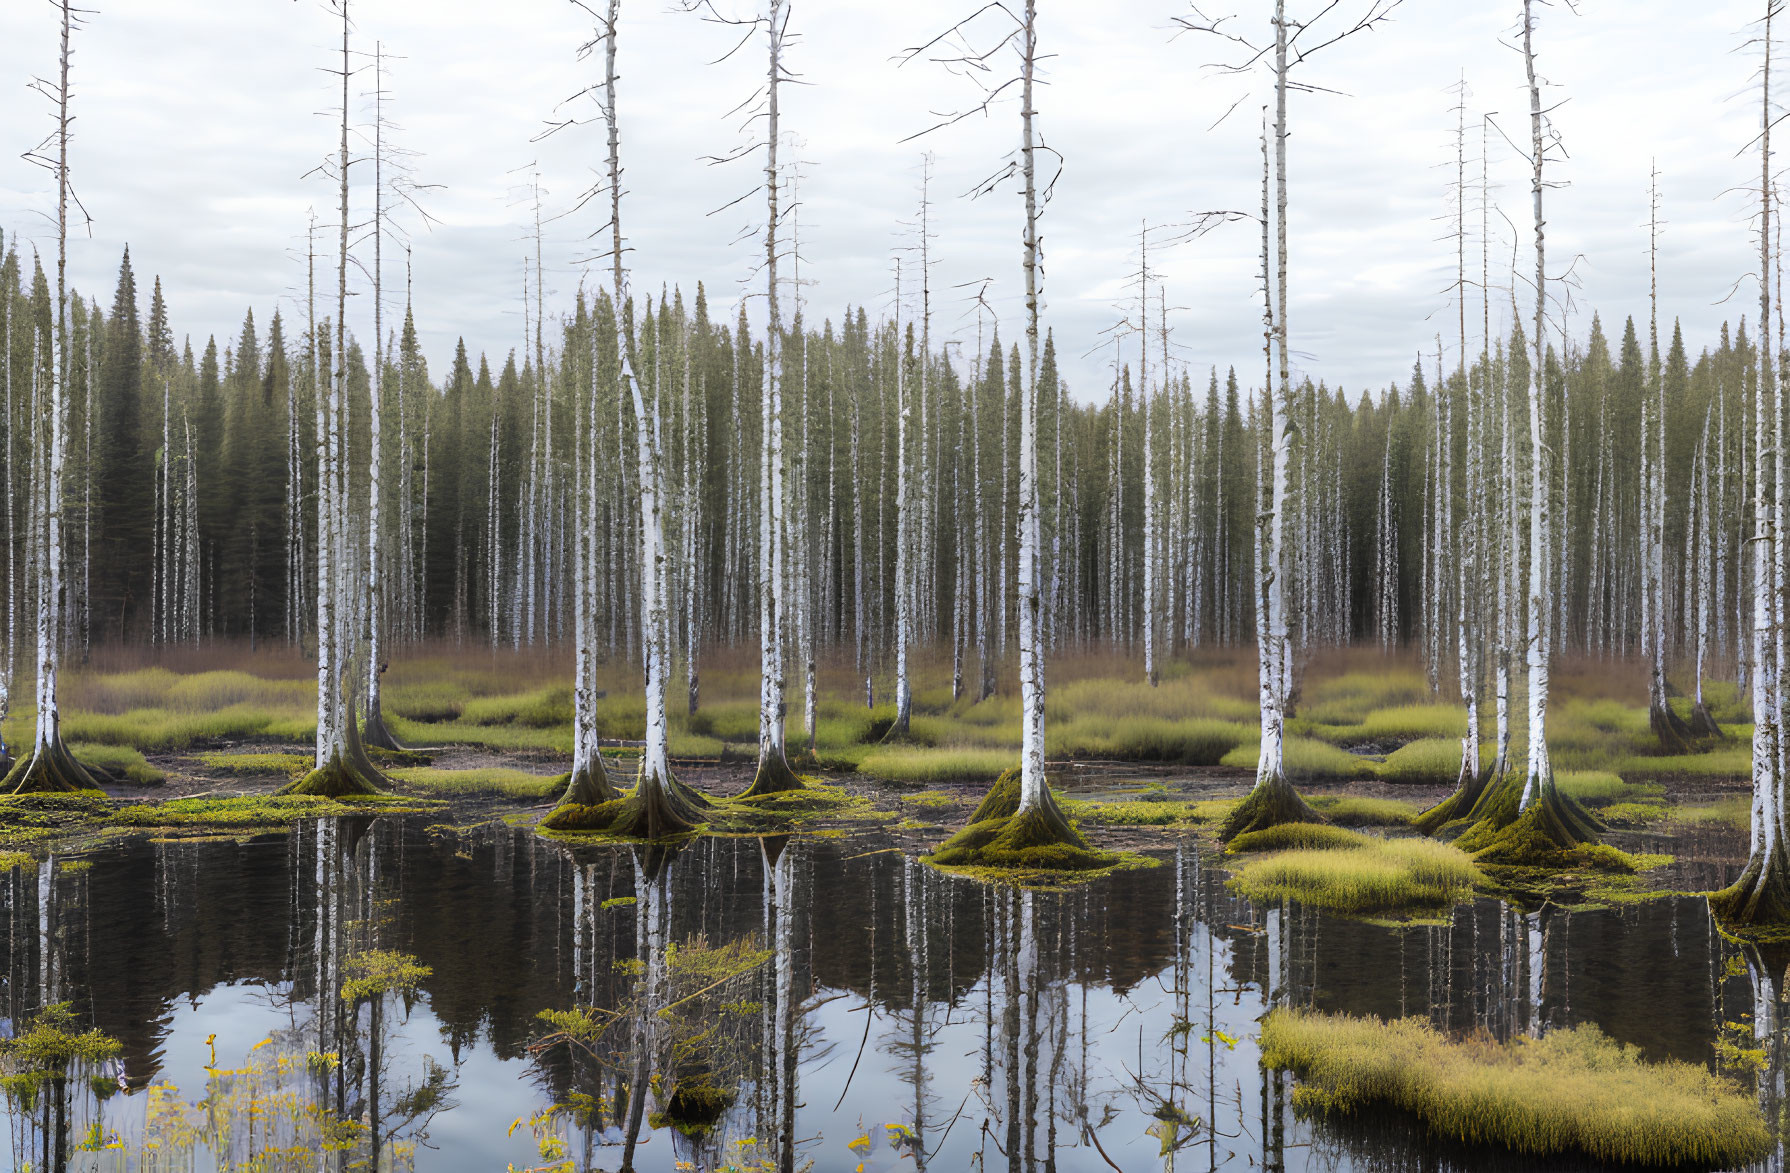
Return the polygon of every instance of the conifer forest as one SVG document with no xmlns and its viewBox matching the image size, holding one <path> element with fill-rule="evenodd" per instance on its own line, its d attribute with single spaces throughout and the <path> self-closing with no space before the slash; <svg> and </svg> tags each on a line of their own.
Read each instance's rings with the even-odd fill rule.
<svg viewBox="0 0 1790 1173">
<path fill-rule="evenodd" d="M 1500 0 L 1484 46 L 1436 39 L 1425 55 L 1477 63 L 1419 101 L 1381 50 L 1435 0 L 1269 0 L 1115 5 L 1111 26 L 1060 0 L 805 7 L 783 0 L 569 0 L 570 39 L 523 15 L 541 78 L 483 63 L 469 8 L 446 2 L 426 37 L 405 0 L 331 0 L 215 15 L 271 30 L 250 59 L 197 79 L 215 126 L 147 115 L 192 169 L 246 124 L 291 191 L 259 192 L 247 145 L 240 193 L 184 203 L 158 178 L 118 192 L 122 79 L 106 26 L 152 19 L 64 0 L 16 0 L 0 16 L 9 170 L 0 167 L 0 1149 L 19 1173 L 607 1172 L 1782 1169 L 1790 1145 L 1790 543 L 1790 344 L 1783 305 L 1783 0 L 1720 0 L 1698 15 L 1641 0 Z M 1650 66 L 1619 75 L 1635 124 L 1583 130 L 1566 76 L 1608 36 L 1672 14 L 1686 22 L 1680 62 L 1724 97 L 1649 144 Z M 404 118 L 471 137 L 520 107 L 535 132 L 512 147 L 576 157 L 579 191 L 479 156 L 486 191 L 508 187 L 501 231 L 466 217 Z M 1086 113 L 1088 62 L 1142 77 L 1165 44 L 1201 82 L 1172 149 L 1149 139 L 1161 111 Z M 1428 134 L 1417 173 L 1327 177 L 1305 159 L 1382 158 L 1342 120 L 1352 102 Z M 1134 135 L 1156 179 L 1080 187 L 1090 117 L 1116 160 Z M 273 128 L 290 91 L 230 88 L 302 55 L 308 138 Z M 828 92 L 840 30 L 861 20 L 881 71 Z M 703 191 L 659 180 L 672 132 L 705 143 Z M 454 87 L 455 110 L 404 107 L 405 81 L 434 73 Z M 124 241 L 104 220 L 124 199 L 165 228 Z M 1614 160 L 1635 180 L 1622 208 L 1590 207 Z M 251 260 L 267 215 L 281 217 L 276 275 Z M 865 242 L 867 209 L 892 191 L 902 204 Z M 163 43 L 145 35 L 124 61 L 150 71 Z"/>
</svg>

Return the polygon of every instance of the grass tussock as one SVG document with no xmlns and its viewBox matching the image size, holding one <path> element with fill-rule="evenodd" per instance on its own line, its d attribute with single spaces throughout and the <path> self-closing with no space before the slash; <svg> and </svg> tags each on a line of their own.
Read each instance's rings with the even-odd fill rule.
<svg viewBox="0 0 1790 1173">
<path fill-rule="evenodd" d="M 1678 806 L 1671 811 L 1671 817 L 1677 821 L 1689 823 L 1720 824 L 1743 830 L 1749 828 L 1751 815 L 1751 798 L 1743 795 L 1734 795 L 1707 803 Z"/>
<path fill-rule="evenodd" d="M 1344 1114 L 1379 1105 L 1413 1113 L 1437 1136 L 1466 1144 L 1495 1145 L 1537 1157 L 1579 1156 L 1612 1163 L 1658 1166 L 1740 1167 L 1766 1154 L 1771 1140 L 1755 1102 L 1739 1089 L 1700 1066 L 1676 1062 L 1654 1064 L 1588 1025 L 1500 1044 L 1484 1036 L 1452 1041 L 1420 1019 L 1382 1020 L 1281 1009 L 1264 1020 L 1261 1041 L 1263 1065 L 1297 1074 L 1296 1105 Z"/>
<path fill-rule="evenodd" d="M 158 786 L 166 780 L 165 772 L 148 763 L 142 752 L 128 747 L 87 743 L 72 743 L 69 747 L 77 760 L 91 768 L 96 768 L 110 775 L 116 780 L 140 786 Z"/>
<path fill-rule="evenodd" d="M 241 753 L 212 751 L 198 754 L 197 759 L 208 772 L 236 777 L 279 776 L 297 778 L 310 771 L 315 763 L 313 755 L 293 753 Z"/>
<path fill-rule="evenodd" d="M 864 754 L 856 763 L 858 773 L 889 781 L 922 784 L 962 782 L 990 782 L 1014 766 L 1017 750 L 964 747 L 932 747 L 899 745 L 878 747 Z"/>
<path fill-rule="evenodd" d="M 1375 763 L 1367 758 L 1346 751 L 1326 742 L 1307 737 L 1289 736 L 1284 743 L 1284 762 L 1287 775 L 1292 779 L 1369 780 L 1376 776 Z M 1220 764 L 1230 767 L 1253 769 L 1257 766 L 1260 750 L 1259 741 L 1253 739 L 1226 753 Z"/>
<path fill-rule="evenodd" d="M 1113 801 L 1087 801 L 1063 800 L 1064 811 L 1078 822 L 1110 826 L 1182 826 L 1221 822 L 1237 804 L 1235 799 L 1185 801 L 1166 793 L 1149 792 Z"/>
<path fill-rule="evenodd" d="M 1462 760 L 1462 748 L 1459 738 L 1426 737 L 1401 746 L 1391 753 L 1377 766 L 1376 773 L 1381 780 L 1392 783 L 1418 785 L 1448 785 L 1459 779 Z"/>
<path fill-rule="evenodd" d="M 1285 899 L 1346 914 L 1357 915 L 1403 909 L 1444 907 L 1469 896 L 1486 879 L 1468 855 L 1449 845 L 1418 838 L 1384 839 L 1330 826 L 1284 836 L 1298 847 L 1246 861 L 1229 883 L 1232 888 L 1256 903 L 1271 904 Z M 1292 827 L 1254 833 L 1264 837 Z M 1254 850 L 1264 850 L 1267 840 L 1258 840 Z M 1311 835 L 1312 830 L 1330 834 Z"/>
<path fill-rule="evenodd" d="M 1354 796 L 1327 796 L 1307 797 L 1307 802 L 1333 824 L 1345 827 L 1372 826 L 1408 827 L 1420 811 L 1416 805 L 1402 800 Z"/>
<path fill-rule="evenodd" d="M 390 771 L 390 776 L 406 786 L 432 794 L 446 796 L 482 796 L 501 797 L 521 801 L 546 801 L 556 798 L 565 787 L 566 776 L 544 776 L 506 768 L 485 768 L 466 770 L 451 770 L 428 767 L 413 767 Z"/>
</svg>

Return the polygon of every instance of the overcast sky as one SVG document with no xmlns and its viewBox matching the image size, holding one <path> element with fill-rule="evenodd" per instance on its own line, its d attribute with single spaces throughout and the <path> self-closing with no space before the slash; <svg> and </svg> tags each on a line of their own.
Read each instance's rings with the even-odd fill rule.
<svg viewBox="0 0 1790 1173">
<path fill-rule="evenodd" d="M 73 179 L 94 224 L 69 252 L 75 286 L 109 304 L 120 249 L 129 243 L 141 285 L 160 274 L 177 332 L 231 343 L 249 306 L 263 325 L 277 303 L 290 318 L 302 296 L 306 213 L 333 220 L 334 190 L 312 170 L 335 143 L 332 86 L 340 26 L 316 0 L 112 0 L 76 35 Z M 1433 355 L 1438 330 L 1453 362 L 1453 83 L 1466 76 L 1474 160 L 1479 114 L 1494 110 L 1513 139 L 1528 141 L 1517 0 L 1406 0 L 1391 23 L 1312 58 L 1303 80 L 1339 91 L 1292 98 L 1290 336 L 1303 370 L 1354 391 L 1405 380 L 1419 348 Z M 1661 317 L 1682 319 L 1693 352 L 1757 301 L 1752 285 L 1717 305 L 1749 267 L 1747 182 L 1756 182 L 1756 55 L 1743 47 L 1760 3 L 1581 0 L 1578 13 L 1546 7 L 1536 38 L 1568 159 L 1550 173 L 1568 186 L 1548 194 L 1550 273 L 1577 259 L 1579 328 L 1595 308 L 1611 323 L 1647 313 L 1647 182 L 1653 158 L 1662 172 Z M 561 101 L 600 78 L 600 62 L 576 59 L 591 20 L 568 0 L 354 0 L 355 48 L 387 47 L 392 114 L 436 226 L 400 216 L 414 243 L 416 316 L 433 370 L 440 376 L 459 336 L 497 363 L 520 339 L 530 163 L 546 189 L 549 314 L 571 303 L 601 210 L 569 211 L 603 162 L 601 129 L 586 125 L 531 143 L 549 119 L 597 109 Z M 1018 143 L 1017 103 L 910 143 L 902 141 L 976 93 L 937 66 L 895 60 L 975 7 L 960 0 L 795 2 L 788 64 L 805 85 L 785 89 L 784 128 L 802 139 L 801 274 L 810 317 L 836 316 L 847 303 L 893 312 L 893 258 L 913 243 L 922 151 L 932 151 L 934 334 L 975 350 L 977 325 L 962 288 L 985 277 L 1007 341 L 1021 331 L 1020 198 L 1013 186 L 974 201 L 962 197 Z M 1079 398 L 1107 395 L 1113 352 L 1101 334 L 1124 315 L 1140 225 L 1259 205 L 1258 112 L 1268 81 L 1213 72 L 1227 46 L 1174 29 L 1175 0 L 1040 1 L 1039 35 L 1048 83 L 1038 97 L 1041 130 L 1065 162 L 1045 219 L 1045 314 Z M 705 281 L 716 316 L 731 314 L 753 271 L 754 243 L 738 239 L 763 214 L 761 196 L 716 213 L 761 178 L 753 163 L 707 164 L 744 141 L 737 106 L 763 80 L 763 36 L 717 65 L 739 33 L 668 9 L 667 0 L 626 0 L 620 42 L 625 215 L 636 290 Z M 1240 223 L 1161 255 L 1178 362 L 1260 369 L 1257 228 Z M 19 158 L 51 127 L 47 105 L 24 87 L 54 68 L 59 10 L 45 0 L 0 3 L 0 77 L 12 95 L 0 109 L 0 225 L 54 256 L 52 177 Z M 1529 230 L 1527 163 L 1494 137 L 1489 163 L 1497 201 L 1526 236 Z M 1270 0 L 1214 0 L 1207 12 L 1236 11 L 1239 32 L 1266 37 Z M 1510 229 L 1494 214 L 1493 283 L 1508 285 Z M 387 246 L 389 301 L 402 298 L 402 248 Z M 355 220 L 370 206 L 371 168 L 354 167 Z M 366 122 L 371 70 L 354 79 L 356 121 Z M 371 335 L 371 298 L 356 299 L 349 324 Z M 1472 215 L 1469 268 L 1478 271 L 1478 215 Z M 723 12 L 750 13 L 749 0 L 716 0 Z"/>
</svg>

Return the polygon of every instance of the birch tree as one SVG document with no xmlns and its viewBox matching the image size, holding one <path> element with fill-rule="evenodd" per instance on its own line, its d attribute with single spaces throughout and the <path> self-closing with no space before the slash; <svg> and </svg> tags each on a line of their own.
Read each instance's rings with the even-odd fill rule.
<svg viewBox="0 0 1790 1173">
<path fill-rule="evenodd" d="M 1273 84 L 1272 136 L 1264 113 L 1263 236 L 1264 339 L 1269 371 L 1264 391 L 1260 441 L 1265 447 L 1257 527 L 1257 610 L 1260 741 L 1256 781 L 1250 793 L 1228 819 L 1221 833 L 1223 839 L 1286 822 L 1320 820 L 1288 780 L 1284 756 L 1284 725 L 1291 692 L 1293 647 L 1287 618 L 1294 563 L 1288 533 L 1293 398 L 1288 319 L 1287 155 L 1289 71 L 1326 47 L 1384 22 L 1400 0 L 1371 0 L 1353 22 L 1332 33 L 1326 28 L 1301 43 L 1316 23 L 1289 21 L 1285 0 L 1276 0 L 1272 21 L 1273 43 L 1259 47 L 1194 8 L 1193 16 L 1178 18 L 1182 27 L 1224 38 L 1244 50 L 1245 59 L 1229 68 L 1242 72 L 1268 62 Z M 1336 7 L 1333 3 L 1319 10 L 1319 21 Z"/>
<path fill-rule="evenodd" d="M 760 509 L 758 543 L 760 652 L 759 749 L 754 781 L 740 797 L 753 797 L 803 788 L 802 781 L 788 765 L 785 742 L 785 666 L 783 648 L 786 597 L 785 492 L 782 395 L 784 328 L 780 312 L 778 266 L 779 195 L 780 89 L 787 75 L 782 56 L 789 15 L 785 0 L 770 0 L 763 22 L 768 47 L 768 67 L 763 94 L 766 216 L 764 236 L 764 272 L 767 312 L 761 403 Z"/>
<path fill-rule="evenodd" d="M 608 824 L 615 833 L 653 839 L 689 830 L 701 820 L 700 810 L 709 802 L 673 778 L 669 757 L 667 691 L 671 670 L 671 632 L 666 597 L 665 489 L 659 435 L 660 387 L 650 403 L 636 376 L 633 337 L 627 315 L 629 302 L 621 216 L 621 178 L 619 122 L 616 101 L 616 56 L 620 0 L 610 0 L 603 21 L 604 80 L 602 104 L 608 142 L 607 184 L 610 200 L 610 258 L 620 382 L 635 415 L 639 477 L 638 495 L 641 526 L 641 629 L 645 671 L 646 729 L 637 784 Z"/>
<path fill-rule="evenodd" d="M 0 788 L 12 794 L 73 791 L 98 787 L 97 777 L 73 757 L 62 737 L 58 679 L 61 658 L 60 637 L 64 627 L 63 553 L 64 505 L 63 479 L 68 437 L 69 345 L 67 254 L 71 186 L 69 177 L 71 35 L 83 16 L 68 0 L 60 0 L 60 50 L 55 81 L 37 77 L 31 86 L 55 105 L 55 129 L 27 157 L 55 174 L 57 189 L 57 270 L 46 425 L 48 433 L 43 479 L 38 489 L 38 538 L 42 543 L 37 563 L 37 604 L 36 725 L 31 751 L 12 766 Z"/>
<path fill-rule="evenodd" d="M 1780 115 L 1772 99 L 1773 25 L 1783 8 L 1782 0 L 1767 0 L 1758 41 L 1762 49 L 1761 88 L 1759 216 L 1759 312 L 1754 403 L 1754 443 L 1755 457 L 1752 548 L 1751 687 L 1755 724 L 1752 742 L 1752 796 L 1748 860 L 1736 883 L 1709 898 L 1712 909 L 1725 921 L 1756 924 L 1780 922 L 1790 917 L 1790 842 L 1786 836 L 1784 790 L 1780 759 L 1781 719 L 1780 670 L 1775 637 L 1780 622 L 1774 488 L 1781 488 L 1780 455 L 1785 430 L 1778 406 L 1777 360 L 1771 337 L 1773 272 L 1772 214 L 1774 197 L 1770 131 Z"/>
<path fill-rule="evenodd" d="M 349 0 L 335 0 L 334 10 L 340 14 L 342 31 L 339 142 L 333 169 L 338 197 L 337 296 L 329 386 L 317 396 L 317 631 L 318 685 L 314 769 L 281 792 L 330 796 L 377 792 L 384 778 L 367 755 L 360 740 L 354 701 L 355 608 L 348 587 L 350 574 L 348 479 L 345 458 L 349 366 L 346 323 L 350 253 L 350 219 L 349 84 L 354 72 L 351 60 Z"/>
<path fill-rule="evenodd" d="M 1531 347 L 1527 396 L 1529 439 L 1529 527 L 1525 646 L 1528 681 L 1525 766 L 1519 782 L 1514 771 L 1481 799 L 1473 815 L 1478 824 L 1462 841 L 1463 846 L 1484 847 L 1496 841 L 1516 852 L 1543 852 L 1594 839 L 1600 825 L 1575 802 L 1558 791 L 1547 743 L 1546 722 L 1550 692 L 1552 595 L 1555 559 L 1553 528 L 1553 493 L 1545 402 L 1548 367 L 1544 209 L 1545 161 L 1558 140 L 1545 118 L 1534 45 L 1535 0 L 1523 0 L 1522 48 L 1529 95 L 1531 191 L 1534 248 L 1533 303 L 1528 342 Z"/>
<path fill-rule="evenodd" d="M 1039 63 L 1036 0 L 1027 0 L 1018 13 L 998 4 L 985 7 L 932 41 L 904 54 L 907 61 L 924 54 L 954 70 L 979 75 L 1008 50 L 1017 54 L 1017 73 L 986 89 L 983 100 L 971 109 L 946 118 L 934 130 L 982 111 L 1006 90 L 1018 89 L 1021 126 L 1020 151 L 977 186 L 975 194 L 991 193 L 1011 178 L 1019 178 L 1023 202 L 1022 268 L 1026 322 L 1026 365 L 1019 391 L 1019 433 L 1017 449 L 1017 635 L 1021 700 L 1020 768 L 1003 775 L 972 816 L 970 827 L 938 852 L 939 862 L 980 860 L 994 866 L 1084 867 L 1106 858 L 1088 851 L 1086 842 L 1062 813 L 1048 785 L 1045 769 L 1045 625 L 1042 607 L 1041 508 L 1038 472 L 1042 257 L 1038 223 L 1054 179 L 1040 188 L 1037 157 L 1042 151 L 1061 158 L 1042 142 L 1036 124 L 1035 90 Z M 985 14 L 1001 21 L 1002 29 L 987 49 L 969 46 L 970 24 Z M 990 841 L 977 828 L 994 818 L 1006 818 L 1005 827 Z M 941 46 L 964 45 L 962 53 L 939 52 Z"/>
</svg>

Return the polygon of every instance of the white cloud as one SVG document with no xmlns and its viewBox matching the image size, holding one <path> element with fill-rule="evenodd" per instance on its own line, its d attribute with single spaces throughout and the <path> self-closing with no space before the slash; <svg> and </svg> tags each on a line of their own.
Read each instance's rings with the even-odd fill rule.
<svg viewBox="0 0 1790 1173">
<path fill-rule="evenodd" d="M 314 1 L 105 5 L 76 37 L 74 179 L 96 223 L 70 250 L 73 279 L 84 293 L 108 300 L 120 249 L 129 242 L 142 280 L 160 273 L 179 329 L 230 341 L 250 305 L 263 325 L 274 302 L 302 297 L 305 212 L 333 219 L 334 191 L 311 170 L 331 149 L 338 28 Z M 1314 58 L 1310 80 L 1347 92 L 1295 97 L 1291 157 L 1292 342 L 1310 373 L 1354 389 L 1406 378 L 1413 353 L 1452 333 L 1453 244 L 1446 240 L 1453 125 L 1446 88 L 1464 73 L 1473 87 L 1470 110 L 1495 108 L 1512 138 L 1528 139 L 1521 57 L 1507 47 L 1519 7 L 1413 3 L 1390 24 Z M 1711 0 L 1690 16 L 1667 0 L 1585 0 L 1578 15 L 1549 7 L 1537 36 L 1570 159 L 1552 172 L 1571 186 L 1548 194 L 1550 256 L 1579 262 L 1577 304 L 1612 321 L 1646 314 L 1646 186 L 1650 159 L 1659 159 L 1668 225 L 1661 242 L 1662 318 L 1681 317 L 1693 348 L 1753 303 L 1715 304 L 1751 263 L 1743 186 L 1755 176 L 1753 58 L 1738 50 L 1757 5 Z M 526 242 L 519 167 L 537 161 L 555 213 L 593 182 L 603 146 L 594 126 L 530 143 L 564 98 L 596 79 L 596 65 L 575 60 L 589 21 L 567 0 L 363 0 L 355 6 L 357 50 L 386 44 L 398 123 L 440 226 L 414 230 L 418 324 L 437 372 L 460 335 L 495 361 L 522 335 L 519 302 Z M 901 141 L 971 92 L 938 68 L 895 58 L 968 10 L 939 0 L 894 5 L 840 1 L 794 5 L 791 64 L 807 84 L 786 90 L 785 127 L 805 139 L 802 232 L 810 316 L 891 305 L 890 259 L 915 215 L 920 151 L 935 152 L 935 336 L 975 339 L 959 285 L 989 275 L 1008 340 L 1019 335 L 1019 197 L 1008 190 L 974 201 L 959 198 L 1017 142 L 1015 104 L 910 144 Z M 1171 31 L 1175 3 L 1045 4 L 1039 27 L 1050 83 L 1039 94 L 1041 127 L 1067 162 L 1045 222 L 1047 315 L 1077 393 L 1098 396 L 1111 379 L 1099 332 L 1120 316 L 1139 223 L 1183 220 L 1197 210 L 1259 206 L 1256 99 L 1210 130 L 1244 84 L 1202 68 L 1221 46 Z M 627 0 L 620 49 L 628 224 L 637 289 L 705 280 L 716 316 L 729 316 L 755 255 L 736 239 L 763 207 L 757 198 L 711 216 L 757 180 L 752 163 L 706 164 L 739 143 L 740 116 L 723 117 L 762 80 L 762 39 L 716 65 L 737 34 L 661 5 Z M 1237 224 L 1161 257 L 1180 354 L 1197 368 L 1235 363 L 1247 379 L 1259 366 L 1258 242 L 1252 225 Z M 54 64 L 56 9 L 17 0 L 0 13 L 0 77 L 13 79 L 0 162 L 0 225 L 47 247 L 48 176 L 17 158 L 50 126 L 42 104 L 22 87 Z M 594 207 L 548 225 L 549 294 L 566 306 L 580 279 L 573 262 L 604 216 Z M 1502 204 L 1528 240 L 1527 164 L 1495 141 L 1492 166 Z M 1508 280 L 1508 230 L 1495 218 L 1494 284 Z M 1237 0 L 1243 25 L 1266 31 L 1266 0 Z M 402 295 L 401 249 L 387 248 L 388 285 Z M 370 170 L 356 175 L 355 216 L 364 216 Z M 370 300 L 350 307 L 363 338 L 371 332 Z M 371 77 L 351 83 L 359 116 Z"/>
</svg>

